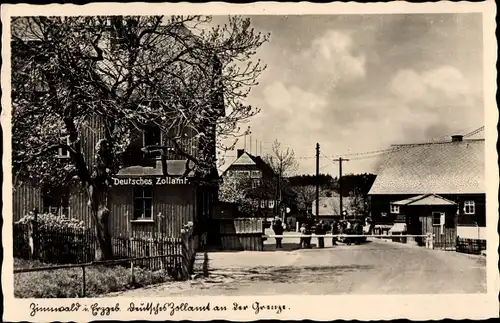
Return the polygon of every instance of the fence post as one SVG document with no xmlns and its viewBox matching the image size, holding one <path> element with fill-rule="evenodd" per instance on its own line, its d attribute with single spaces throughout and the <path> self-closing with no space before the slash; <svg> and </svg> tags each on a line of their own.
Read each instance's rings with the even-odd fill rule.
<svg viewBox="0 0 500 323">
<path fill-rule="evenodd" d="M 130 270 L 131 274 L 131 284 L 133 285 L 135 283 L 134 270 L 134 262 L 135 261 L 131 260 Z"/>
<path fill-rule="evenodd" d="M 37 226 L 38 222 L 38 209 L 34 208 L 32 212 L 33 212 L 34 217 L 32 221 L 30 221 L 29 230 L 30 250 L 30 260 L 36 259 L 38 255 L 38 236 L 37 232 L 38 228 Z"/>
<path fill-rule="evenodd" d="M 191 238 L 192 230 L 187 224 L 181 231 L 181 245 L 182 249 L 181 252 L 182 256 L 181 271 L 181 278 L 187 280 L 189 279 L 190 275 L 191 251 Z"/>
<path fill-rule="evenodd" d="M 82 280 L 82 297 L 84 298 L 86 295 L 86 273 L 85 266 L 82 266 L 82 275 L 83 273 Z"/>
</svg>

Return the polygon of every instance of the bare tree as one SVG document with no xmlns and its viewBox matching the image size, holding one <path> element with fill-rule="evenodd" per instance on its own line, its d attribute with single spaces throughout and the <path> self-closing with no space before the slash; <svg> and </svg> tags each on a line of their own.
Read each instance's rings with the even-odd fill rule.
<svg viewBox="0 0 500 323">
<path fill-rule="evenodd" d="M 271 153 L 264 156 L 264 161 L 266 161 L 280 178 L 288 177 L 294 175 L 298 168 L 298 163 L 295 157 L 293 149 L 288 148 L 284 149 L 281 147 L 281 143 L 277 140 L 275 140 L 272 146 Z"/>
<path fill-rule="evenodd" d="M 273 143 L 271 153 L 264 156 L 264 160 L 274 171 L 276 175 L 276 195 L 278 202 L 278 214 L 280 214 L 280 205 L 283 200 L 283 192 L 285 192 L 287 185 L 285 178 L 289 176 L 294 175 L 298 168 L 298 163 L 295 157 L 293 149 L 288 148 L 284 149 L 281 147 L 281 143 L 276 139 Z"/>
<path fill-rule="evenodd" d="M 258 113 L 260 109 L 244 104 L 245 100 L 265 66 L 251 60 L 257 49 L 269 39 L 269 35 L 256 32 L 250 27 L 250 20 L 232 16 L 226 26 L 203 29 L 204 24 L 211 21 L 211 17 L 195 16 L 130 16 L 122 17 L 88 16 L 84 17 L 28 17 L 14 18 L 12 22 L 12 79 L 13 173 L 17 182 L 28 180 L 41 184 L 59 185 L 72 182 L 79 182 L 87 194 L 91 211 L 95 220 L 99 259 L 113 258 L 108 224 L 109 210 L 108 199 L 110 178 L 120 167 L 123 153 L 130 144 L 134 131 L 153 124 L 162 130 L 169 148 L 186 160 L 186 175 L 193 170 L 202 180 L 216 168 L 216 147 L 225 152 L 235 145 L 223 145 L 227 138 L 236 138 L 241 133 L 239 125 Z M 95 156 L 87 156 L 82 144 L 86 140 L 83 129 L 88 128 L 91 117 L 99 117 L 105 127 L 104 135 L 95 148 Z M 67 150 L 71 158 L 69 163 L 56 158 L 54 152 L 61 148 Z M 185 137 L 196 138 L 196 148 L 189 144 Z M 166 147 L 146 147 L 146 149 L 165 151 Z M 216 132 L 219 140 L 212 140 Z M 203 30 L 196 34 L 191 30 Z"/>
</svg>

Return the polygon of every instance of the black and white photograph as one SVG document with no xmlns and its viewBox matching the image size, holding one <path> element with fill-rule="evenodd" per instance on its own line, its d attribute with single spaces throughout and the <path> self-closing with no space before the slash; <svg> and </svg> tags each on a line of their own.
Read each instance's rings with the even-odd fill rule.
<svg viewBox="0 0 500 323">
<path fill-rule="evenodd" d="M 13 279 L 2 287 L 13 301 L 52 299 L 44 305 L 25 303 L 26 315 L 49 315 L 48 306 L 58 299 L 73 299 L 68 315 L 78 315 L 84 299 L 107 299 L 122 315 L 135 311 L 155 312 L 151 299 L 183 299 L 175 310 L 207 318 L 219 314 L 216 302 L 187 305 L 192 297 L 228 299 L 228 309 L 254 315 L 286 313 L 286 295 L 328 297 L 437 296 L 480 297 L 498 293 L 497 238 L 498 213 L 497 121 L 494 22 L 493 4 L 488 0 L 483 7 L 431 10 L 370 11 L 343 13 L 336 10 L 276 13 L 241 11 L 198 15 L 196 10 L 141 9 L 90 11 L 33 8 L 17 12 L 14 4 L 3 14 L 2 121 L 4 136 L 4 271 Z M 254 297 L 239 308 L 237 297 Z M 90 314 L 107 311 L 89 306 Z M 165 303 L 163 311 L 174 310 L 174 305 Z"/>
</svg>

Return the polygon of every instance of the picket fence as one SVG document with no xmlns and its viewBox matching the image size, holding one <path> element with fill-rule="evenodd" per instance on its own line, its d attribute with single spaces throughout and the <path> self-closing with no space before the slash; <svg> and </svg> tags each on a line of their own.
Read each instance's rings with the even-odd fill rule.
<svg viewBox="0 0 500 323">
<path fill-rule="evenodd" d="M 487 240 L 462 238 L 458 237 L 457 239 L 456 246 L 456 251 L 458 252 L 472 254 L 481 254 L 481 251 L 486 250 L 486 241 Z"/>
<path fill-rule="evenodd" d="M 46 226 L 39 226 L 31 222 L 30 224 L 13 224 L 13 257 L 29 260 L 37 260 L 44 263 L 57 265 L 90 263 L 95 261 L 95 251 L 97 244 L 93 231 L 89 229 L 52 227 Z M 172 275 L 188 276 L 191 271 L 196 252 L 200 246 L 200 238 L 193 233 L 192 227 L 185 226 L 181 238 L 145 239 L 122 237 L 112 237 L 111 241 L 115 259 L 130 259 L 145 258 L 136 261 L 135 266 L 151 270 L 165 270 Z"/>
</svg>

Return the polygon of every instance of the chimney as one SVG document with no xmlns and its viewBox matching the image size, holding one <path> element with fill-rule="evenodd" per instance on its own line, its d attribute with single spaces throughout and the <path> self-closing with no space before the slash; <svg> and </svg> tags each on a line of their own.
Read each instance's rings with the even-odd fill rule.
<svg viewBox="0 0 500 323">
<path fill-rule="evenodd" d="M 463 136 L 461 135 L 454 135 L 450 138 L 452 138 L 452 142 L 462 142 L 463 140 Z"/>
<path fill-rule="evenodd" d="M 241 157 L 245 151 L 243 150 L 245 149 L 237 149 L 237 158 Z"/>
</svg>

